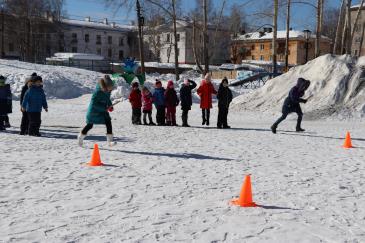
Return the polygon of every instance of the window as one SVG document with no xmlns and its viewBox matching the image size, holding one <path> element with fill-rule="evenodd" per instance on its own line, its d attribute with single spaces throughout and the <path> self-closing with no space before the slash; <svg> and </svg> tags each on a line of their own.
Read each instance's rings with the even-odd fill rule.
<svg viewBox="0 0 365 243">
<path fill-rule="evenodd" d="M 255 45 L 251 45 L 251 50 L 255 50 Z"/>
<path fill-rule="evenodd" d="M 180 40 L 180 34 L 177 34 L 177 39 L 176 37 L 178 43 Z"/>
<path fill-rule="evenodd" d="M 78 52 L 77 47 L 72 47 L 72 53 L 77 53 Z"/>
<path fill-rule="evenodd" d="M 60 40 L 64 40 L 64 35 L 65 34 L 61 33 L 60 32 L 59 37 Z"/>
<path fill-rule="evenodd" d="M 354 56 L 357 56 L 358 52 L 358 50 L 354 50 Z"/>
<path fill-rule="evenodd" d="M 255 56 L 253 54 L 251 58 L 253 60 L 255 60 Z"/>
<path fill-rule="evenodd" d="M 78 42 L 77 39 L 77 33 L 72 33 L 72 38 L 71 43 L 77 43 Z"/>
<path fill-rule="evenodd" d="M 112 36 L 108 36 L 108 44 L 112 44 Z"/>
<path fill-rule="evenodd" d="M 51 36 L 48 32 L 46 35 L 46 39 L 49 40 L 51 39 Z"/>
<path fill-rule="evenodd" d="M 260 57 L 261 62 L 262 61 L 264 60 L 264 56 L 262 54 Z"/>
<path fill-rule="evenodd" d="M 60 45 L 59 48 L 59 52 L 64 52 L 65 50 L 64 46 L 62 45 Z"/>
<path fill-rule="evenodd" d="M 124 39 L 125 38 L 121 37 L 119 39 L 119 46 L 124 46 Z"/>
<path fill-rule="evenodd" d="M 166 38 L 166 42 L 168 42 L 169 44 L 170 40 L 170 34 L 167 34 Z"/>
<path fill-rule="evenodd" d="M 9 43 L 9 52 L 14 52 L 14 43 Z"/>
<path fill-rule="evenodd" d="M 112 56 L 112 49 L 110 47 L 108 50 L 108 56 L 111 60 Z"/>
<path fill-rule="evenodd" d="M 269 60 L 272 61 L 272 56 L 270 56 Z"/>
<path fill-rule="evenodd" d="M 85 43 L 89 43 L 89 34 L 85 34 Z"/>
<path fill-rule="evenodd" d="M 97 35 L 96 38 L 96 43 L 97 45 L 101 45 L 102 44 L 101 41 L 101 35 Z"/>
<path fill-rule="evenodd" d="M 272 51 L 273 47 L 272 43 L 270 43 L 270 44 L 270 48 Z"/>
<path fill-rule="evenodd" d="M 124 52 L 125 51 L 121 50 L 119 52 L 119 60 L 123 60 L 124 58 Z"/>
<path fill-rule="evenodd" d="M 264 44 L 260 44 L 260 50 L 264 50 L 265 46 Z"/>
<path fill-rule="evenodd" d="M 101 55 L 101 48 L 98 48 L 97 50 L 97 54 L 100 55 Z"/>
</svg>

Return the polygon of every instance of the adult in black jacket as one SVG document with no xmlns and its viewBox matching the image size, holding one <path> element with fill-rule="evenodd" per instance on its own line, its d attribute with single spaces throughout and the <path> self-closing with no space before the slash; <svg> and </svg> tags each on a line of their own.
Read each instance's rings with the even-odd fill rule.
<svg viewBox="0 0 365 243">
<path fill-rule="evenodd" d="M 218 102 L 218 116 L 217 127 L 220 128 L 231 128 L 228 125 L 227 119 L 228 115 L 229 107 L 233 97 L 231 91 L 228 86 L 228 82 L 227 78 L 224 78 L 221 83 L 219 87 L 217 96 Z"/>
<path fill-rule="evenodd" d="M 33 73 L 30 77 L 26 78 L 24 86 L 22 88 L 20 99 L 20 106 L 22 106 L 23 101 L 25 94 L 29 88 L 29 86 L 32 84 L 30 83 L 36 80 L 34 79 L 38 76 L 37 73 Z M 22 116 L 20 128 L 20 135 L 26 135 L 28 134 L 28 130 L 29 124 L 28 115 L 26 111 L 22 112 Z"/>
<path fill-rule="evenodd" d="M 8 114 L 12 112 L 12 95 L 10 87 L 10 85 L 5 83 L 6 79 L 5 77 L 1 76 L 0 77 L 0 131 L 5 130 L 6 126 L 5 122 L 7 117 L 8 117 Z"/>
<path fill-rule="evenodd" d="M 180 97 L 182 113 L 182 126 L 185 127 L 189 127 L 188 122 L 188 113 L 192 106 L 192 90 L 196 88 L 197 84 L 194 81 L 186 79 L 185 78 L 184 83 L 180 90 Z"/>
<path fill-rule="evenodd" d="M 271 129 L 274 134 L 276 133 L 276 130 L 278 126 L 282 121 L 286 119 L 287 115 L 294 112 L 297 113 L 298 117 L 297 121 L 296 130 L 297 132 L 301 132 L 305 131 L 305 130 L 301 128 L 301 125 L 303 114 L 302 110 L 300 106 L 300 103 L 306 103 L 307 101 L 308 100 L 302 98 L 310 85 L 310 81 L 303 78 L 299 78 L 296 85 L 291 89 L 287 98 L 285 99 L 284 104 L 282 110 L 282 116 L 272 125 Z"/>
</svg>

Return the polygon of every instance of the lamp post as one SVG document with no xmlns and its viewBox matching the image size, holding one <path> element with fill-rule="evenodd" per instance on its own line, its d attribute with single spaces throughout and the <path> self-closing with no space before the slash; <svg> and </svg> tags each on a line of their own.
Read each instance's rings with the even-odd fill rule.
<svg viewBox="0 0 365 243">
<path fill-rule="evenodd" d="M 305 63 L 309 62 L 308 61 L 308 56 L 309 44 L 309 40 L 311 35 L 311 31 L 307 29 L 303 30 L 303 31 L 306 42 L 305 45 L 306 52 L 305 59 Z"/>
<path fill-rule="evenodd" d="M 144 78 L 145 74 L 144 57 L 143 37 L 143 35 L 142 28 L 144 24 L 144 18 L 141 13 L 141 7 L 139 1 L 140 0 L 137 0 L 136 3 L 136 7 L 138 23 L 138 27 L 139 43 L 139 47 L 141 66 L 141 72 Z"/>
</svg>

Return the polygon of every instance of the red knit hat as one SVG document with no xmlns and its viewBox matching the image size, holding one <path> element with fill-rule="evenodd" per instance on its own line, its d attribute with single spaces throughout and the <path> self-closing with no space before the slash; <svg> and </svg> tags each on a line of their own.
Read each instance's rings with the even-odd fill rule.
<svg viewBox="0 0 365 243">
<path fill-rule="evenodd" d="M 169 80 L 167 84 L 168 89 L 169 88 L 173 88 L 174 86 L 174 84 L 172 80 Z"/>
</svg>

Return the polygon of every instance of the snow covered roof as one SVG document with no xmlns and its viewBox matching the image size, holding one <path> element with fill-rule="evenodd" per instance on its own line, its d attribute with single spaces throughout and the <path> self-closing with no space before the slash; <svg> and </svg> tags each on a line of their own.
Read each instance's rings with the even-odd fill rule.
<svg viewBox="0 0 365 243">
<path fill-rule="evenodd" d="M 359 8 L 360 6 L 360 4 L 358 4 L 351 6 L 351 9 L 355 9 L 354 10 Z M 364 3 L 362 7 L 365 7 L 365 5 Z"/>
<path fill-rule="evenodd" d="M 124 25 L 113 23 L 108 23 L 91 21 L 90 19 L 88 20 L 79 20 L 67 19 L 63 19 L 60 21 L 64 24 L 75 26 L 86 27 L 100 29 L 107 30 L 124 31 L 126 32 L 136 30 L 136 26 L 130 25 Z"/>
<path fill-rule="evenodd" d="M 49 60 L 66 60 L 70 59 L 79 60 L 90 60 L 99 61 L 104 60 L 104 57 L 99 55 L 83 53 L 55 53 L 53 57 L 49 58 L 46 59 Z"/>
<path fill-rule="evenodd" d="M 268 33 L 268 32 L 263 33 L 257 32 L 250 32 L 252 33 L 247 33 L 234 38 L 234 40 L 242 40 L 251 41 L 264 40 L 268 40 L 273 38 L 273 32 Z M 289 32 L 289 38 L 292 39 L 304 39 L 305 37 L 305 35 L 303 31 L 300 31 L 292 30 L 290 31 Z M 277 39 L 286 39 L 286 30 L 280 30 L 282 31 L 277 31 Z M 329 41 L 329 38 L 325 36 L 322 36 L 323 39 L 328 39 Z M 312 33 L 311 38 L 315 38 L 315 35 L 313 34 Z"/>
</svg>

